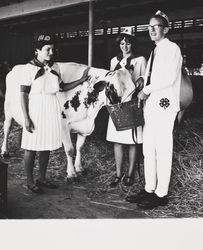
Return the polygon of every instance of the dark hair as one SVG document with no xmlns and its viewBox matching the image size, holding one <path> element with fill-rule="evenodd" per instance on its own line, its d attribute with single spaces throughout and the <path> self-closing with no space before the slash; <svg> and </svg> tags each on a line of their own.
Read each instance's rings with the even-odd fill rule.
<svg viewBox="0 0 203 250">
<path fill-rule="evenodd" d="M 153 17 L 154 18 L 161 20 L 163 26 L 165 27 L 169 27 L 168 21 L 163 17 L 160 15 L 158 15 L 154 14 L 156 15 L 151 16 L 150 21 Z"/>
<path fill-rule="evenodd" d="M 132 45 L 131 47 L 132 53 L 133 54 L 135 54 L 136 46 L 136 42 L 135 37 L 131 36 L 127 34 L 120 34 L 116 39 L 116 43 L 118 47 L 119 53 L 120 51 L 120 42 L 124 39 Z"/>
<path fill-rule="evenodd" d="M 50 43 L 38 42 L 34 42 L 33 44 L 34 50 L 38 49 L 41 50 L 43 46 L 47 45 L 51 45 L 54 43 Z"/>
<path fill-rule="evenodd" d="M 43 46 L 48 45 L 54 45 L 55 47 L 56 43 L 56 37 L 54 35 L 48 34 L 44 35 L 44 34 L 42 35 L 35 35 L 34 38 L 33 47 L 34 45 L 34 50 L 38 49 L 41 50 Z"/>
</svg>

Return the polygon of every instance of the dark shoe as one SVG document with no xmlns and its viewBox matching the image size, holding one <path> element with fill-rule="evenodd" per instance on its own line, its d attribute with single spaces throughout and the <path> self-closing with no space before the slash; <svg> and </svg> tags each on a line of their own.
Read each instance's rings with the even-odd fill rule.
<svg viewBox="0 0 203 250">
<path fill-rule="evenodd" d="M 39 187 L 35 185 L 31 186 L 27 185 L 28 190 L 29 190 L 34 193 L 41 194 L 45 193 L 44 192 L 43 189 L 42 189 Z"/>
<path fill-rule="evenodd" d="M 109 188 L 113 188 L 117 186 L 121 181 L 121 177 L 115 177 L 114 181 L 111 182 L 109 186 L 111 187 Z"/>
<path fill-rule="evenodd" d="M 43 181 L 43 182 L 39 180 L 36 180 L 36 185 L 39 187 L 43 187 L 51 189 L 56 189 L 59 187 L 55 184 L 54 184 L 47 180 Z"/>
<path fill-rule="evenodd" d="M 166 206 L 168 204 L 168 200 L 167 196 L 162 197 L 158 197 L 154 192 L 152 196 L 148 199 L 143 200 L 143 201 L 138 204 L 138 207 L 142 209 L 151 209 L 155 208 L 159 206 Z"/>
<path fill-rule="evenodd" d="M 2 158 L 5 159 L 9 159 L 10 157 L 10 155 L 8 151 L 7 153 L 5 153 L 1 154 Z"/>
<path fill-rule="evenodd" d="M 126 176 L 123 181 L 125 186 L 132 186 L 134 183 L 134 178 L 135 180 L 134 176 Z"/>
<path fill-rule="evenodd" d="M 129 196 L 126 197 L 125 200 L 131 203 L 138 203 L 144 200 L 149 198 L 149 197 L 153 195 L 153 193 L 149 193 L 144 190 L 142 190 L 137 194 Z"/>
</svg>

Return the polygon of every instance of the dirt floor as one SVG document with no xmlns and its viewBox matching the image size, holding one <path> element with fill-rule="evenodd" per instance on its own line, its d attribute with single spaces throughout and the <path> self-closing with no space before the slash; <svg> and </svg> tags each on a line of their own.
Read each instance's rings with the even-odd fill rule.
<svg viewBox="0 0 203 250">
<path fill-rule="evenodd" d="M 25 176 L 22 168 L 21 157 L 8 161 L 8 210 L 7 217 L 11 219 L 20 219 L 65 218 L 142 218 L 147 216 L 143 212 L 136 209 L 136 205 L 128 203 L 124 200 L 126 194 L 119 188 L 108 190 L 108 192 L 99 194 L 92 191 L 99 187 L 97 183 L 93 180 L 89 180 L 88 175 L 80 178 L 79 182 L 68 182 L 64 179 L 59 178 L 56 182 L 59 186 L 59 188 L 55 190 L 45 189 L 45 194 L 34 194 L 27 190 L 25 183 L 26 183 Z"/>
<path fill-rule="evenodd" d="M 142 212 L 137 210 L 135 205 L 129 204 L 116 192 L 111 192 L 105 197 L 91 199 L 88 194 L 92 191 L 93 184 L 76 184 L 72 185 L 62 184 L 59 189 L 54 191 L 46 190 L 46 193 L 42 195 L 35 195 L 27 191 L 21 182 L 15 181 L 17 183 L 9 182 L 8 199 L 8 218 L 16 219 L 59 218 L 133 218 L 141 218 L 145 216 Z"/>
</svg>

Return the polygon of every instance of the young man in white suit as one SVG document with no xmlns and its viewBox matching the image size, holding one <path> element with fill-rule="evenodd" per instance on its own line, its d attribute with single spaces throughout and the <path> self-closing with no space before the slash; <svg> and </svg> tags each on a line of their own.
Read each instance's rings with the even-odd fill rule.
<svg viewBox="0 0 203 250">
<path fill-rule="evenodd" d="M 174 123 L 177 113 L 180 109 L 179 104 L 180 87 L 181 77 L 182 57 L 180 49 L 176 44 L 170 41 L 165 37 L 169 30 L 169 21 L 167 16 L 161 11 L 157 11 L 156 14 L 151 17 L 148 28 L 150 38 L 155 44 L 155 48 L 150 57 L 148 63 L 146 70 L 144 88 L 138 93 L 138 100 L 144 102 L 144 113 L 145 123 L 143 133 L 144 174 L 145 176 L 145 188 L 136 195 L 132 195 L 125 198 L 128 202 L 137 203 L 140 208 L 147 209 L 152 209 L 158 206 L 164 206 L 168 204 L 168 200 L 167 196 L 169 187 L 172 165 L 173 143 L 173 131 Z"/>
</svg>

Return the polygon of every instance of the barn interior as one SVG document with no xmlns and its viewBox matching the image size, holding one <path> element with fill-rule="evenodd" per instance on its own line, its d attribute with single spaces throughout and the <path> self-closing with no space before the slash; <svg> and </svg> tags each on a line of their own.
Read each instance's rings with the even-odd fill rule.
<svg viewBox="0 0 203 250">
<path fill-rule="evenodd" d="M 178 43 L 184 56 L 184 61 L 191 74 L 202 74 L 203 52 L 203 2 L 200 0 L 187 1 L 181 0 L 178 1 L 170 0 L 92 0 L 94 36 L 93 39 L 93 61 L 92 65 L 96 67 L 109 68 L 109 64 L 110 58 L 116 54 L 115 38 L 124 27 L 131 26 L 134 28 L 137 42 L 137 50 L 139 54 L 148 58 L 151 44 L 147 31 L 147 27 L 150 16 L 160 9 L 168 15 L 170 22 L 170 27 L 169 38 Z M 32 45 L 33 37 L 36 33 L 51 33 L 56 34 L 58 42 L 57 61 L 71 61 L 88 64 L 88 36 L 89 14 L 89 0 L 83 0 L 56 1 L 52 0 L 4 0 L 0 2 L 0 31 L 1 35 L 0 44 L 0 55 L 1 61 L 8 61 L 11 66 L 21 63 L 26 63 L 33 55 Z"/>
<path fill-rule="evenodd" d="M 184 63 L 187 68 L 193 83 L 195 100 L 189 114 L 191 119 L 202 115 L 203 89 L 202 81 L 203 73 L 203 1 L 199 0 L 188 1 L 183 0 L 92 0 L 94 32 L 93 43 L 93 67 L 109 68 L 110 58 L 116 54 L 115 39 L 120 32 L 126 27 L 131 26 L 134 28 L 137 42 L 137 51 L 148 59 L 151 48 L 151 44 L 148 33 L 147 27 L 150 16 L 159 9 L 165 12 L 168 16 L 170 20 L 170 27 L 169 38 L 179 44 L 184 58 Z M 33 56 L 33 50 L 32 46 L 33 38 L 36 33 L 52 33 L 57 36 L 58 46 L 56 58 L 57 61 L 70 61 L 88 64 L 88 40 L 89 18 L 89 0 L 0 0 L 0 63 L 7 61 L 10 67 L 28 62 Z M 23 186 L 24 180 L 20 175 L 24 176 L 21 163 L 22 155 L 17 155 L 10 164 L 9 178 L 14 182 L 9 181 L 9 196 L 8 209 L 5 202 L 4 211 L 9 210 L 9 214 L 11 218 L 38 218 L 46 211 L 46 216 L 51 218 L 51 216 L 61 218 L 82 218 L 87 210 L 90 214 L 89 218 L 97 215 L 95 211 L 91 212 L 89 201 L 79 207 L 83 214 L 78 214 L 76 207 L 79 203 L 85 190 L 74 188 L 73 198 L 78 197 L 78 202 L 71 200 L 69 196 L 71 185 L 66 187 L 62 178 L 60 181 L 63 185 L 64 201 L 61 193 L 57 193 L 52 196 L 56 203 L 56 207 L 50 199 L 47 203 L 47 197 L 42 197 L 41 201 L 30 197 L 26 192 Z M 177 216 L 202 216 L 202 204 L 200 212 L 196 214 L 197 207 L 194 208 L 194 213 L 189 215 L 183 211 L 185 207 L 180 208 L 182 204 L 180 201 L 180 207 L 173 209 L 177 211 Z M 187 142 L 184 144 L 191 145 L 188 142 L 188 133 L 192 131 L 193 120 L 186 122 L 184 134 L 178 139 L 186 138 Z M 130 210 L 123 211 L 119 216 L 123 218 L 138 217 L 140 216 L 134 208 Z M 96 126 L 97 135 L 102 137 L 106 126 L 102 117 L 102 124 Z M 188 167 L 188 174 L 197 164 L 202 170 L 202 160 L 200 159 L 198 163 L 189 162 Z M 189 158 L 195 157 L 199 159 L 196 155 L 192 155 L 193 151 L 187 151 L 183 148 L 183 155 Z M 109 210 L 102 207 L 97 210 L 98 214 L 106 215 Z M 6 182 L 0 182 L 0 197 L 3 189 L 7 192 Z M 193 197 L 186 193 L 185 185 L 182 189 L 187 197 L 187 203 L 190 204 Z M 3 99 L 0 98 L 0 116 L 3 120 Z M 192 190 L 195 196 L 194 201 L 201 200 L 193 187 Z M 202 153 L 202 143 L 201 136 L 195 131 L 193 137 L 197 136 L 201 140 L 200 149 Z M 194 183 L 190 184 L 193 180 L 189 175 L 187 180 L 192 188 Z M 13 133 L 12 141 L 14 142 L 19 138 Z M 195 174 L 201 182 L 200 170 Z M 2 179 L 6 180 L 7 176 L 7 172 L 4 172 L 5 177 L 1 172 Z M 181 200 L 183 196 L 178 196 L 173 199 Z M 180 189 L 180 181 L 177 185 L 177 190 Z M 201 119 L 198 123 L 202 130 Z M 114 215 L 112 211 L 109 217 L 113 218 Z M 41 209 L 38 214 L 37 207 L 38 205 Z M 154 214 L 150 214 L 151 218 L 155 218 Z M 20 150 L 16 148 L 13 154 Z M 168 218 L 172 216 L 169 210 Z M 19 238 L 22 242 L 22 232 Z M 108 151 L 105 147 L 104 155 Z M 20 132 L 15 127 L 14 131 Z M 111 208 L 113 212 L 114 203 Z M 17 176 L 17 171 L 21 174 Z M 2 125 L 4 121 L 0 121 Z M 184 169 L 183 173 L 187 173 Z M 73 217 L 73 210 L 75 213 Z"/>
</svg>

